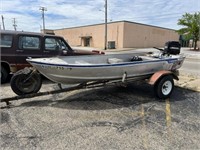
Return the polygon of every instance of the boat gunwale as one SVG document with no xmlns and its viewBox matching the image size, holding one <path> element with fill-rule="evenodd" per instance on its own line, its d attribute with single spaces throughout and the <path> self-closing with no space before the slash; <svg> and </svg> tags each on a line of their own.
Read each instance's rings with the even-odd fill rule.
<svg viewBox="0 0 200 150">
<path fill-rule="evenodd" d="M 82 65 L 78 64 L 57 64 L 53 63 L 39 62 L 27 59 L 28 62 L 31 63 L 41 65 L 51 66 L 64 67 L 83 68 L 88 67 L 86 68 L 99 67 L 103 67 L 118 66 L 127 66 L 135 64 L 141 64 L 157 62 L 165 62 L 167 61 L 170 65 L 170 63 L 174 63 L 174 61 L 180 60 L 177 58 L 168 58 L 166 59 L 151 60 L 139 61 L 125 62 L 121 63 L 123 62 L 118 63 L 106 64 L 80 64 Z"/>
</svg>

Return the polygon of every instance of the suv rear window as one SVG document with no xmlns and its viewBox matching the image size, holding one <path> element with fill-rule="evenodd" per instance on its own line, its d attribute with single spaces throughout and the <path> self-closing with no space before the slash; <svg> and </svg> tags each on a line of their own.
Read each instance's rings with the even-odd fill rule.
<svg viewBox="0 0 200 150">
<path fill-rule="evenodd" d="M 0 37 L 0 47 L 5 47 L 10 48 L 12 46 L 13 36 L 11 35 L 3 35 L 3 33 Z"/>
<path fill-rule="evenodd" d="M 31 49 L 39 50 L 40 48 L 40 38 L 39 37 L 31 36 L 20 36 L 19 39 L 19 48 L 21 49 L 25 49 L 30 50 L 28 49 L 33 50 Z"/>
</svg>

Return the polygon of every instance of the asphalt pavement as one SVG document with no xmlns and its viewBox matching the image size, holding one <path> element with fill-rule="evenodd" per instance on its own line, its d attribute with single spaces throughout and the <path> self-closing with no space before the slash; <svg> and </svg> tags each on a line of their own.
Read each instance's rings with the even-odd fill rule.
<svg viewBox="0 0 200 150">
<path fill-rule="evenodd" d="M 7 108 L 4 104 L 0 104 L 1 108 L 0 137 L 0 145 L 2 150 L 26 150 L 33 149 L 42 150 L 46 149 L 51 150 L 103 150 L 107 149 L 112 150 L 162 150 L 183 150 L 196 150 L 200 149 L 200 145 L 199 141 L 200 137 L 200 121 L 199 117 L 200 113 L 200 93 L 176 87 L 170 99 L 162 100 L 155 98 L 152 87 L 145 84 L 143 85 L 131 84 L 126 87 L 108 86 L 98 88 L 78 90 L 66 93 L 50 95 L 21 100 L 12 102 L 11 108 Z M 40 91 L 53 90 L 59 88 L 53 82 L 45 81 Z M 10 89 L 9 84 L 5 84 L 0 88 L 5 92 L 1 93 L 1 97 L 8 97 L 14 95 Z"/>
</svg>

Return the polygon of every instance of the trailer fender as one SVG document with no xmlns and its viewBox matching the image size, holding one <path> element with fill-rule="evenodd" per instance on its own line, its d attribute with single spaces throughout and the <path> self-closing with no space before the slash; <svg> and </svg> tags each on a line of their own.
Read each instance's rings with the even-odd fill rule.
<svg viewBox="0 0 200 150">
<path fill-rule="evenodd" d="M 161 70 L 163 71 L 159 71 L 153 74 L 148 81 L 148 84 L 153 85 L 160 79 L 164 76 L 169 75 L 170 75 L 174 78 L 172 79 L 179 80 L 178 76 L 172 72 L 170 71 Z"/>
</svg>

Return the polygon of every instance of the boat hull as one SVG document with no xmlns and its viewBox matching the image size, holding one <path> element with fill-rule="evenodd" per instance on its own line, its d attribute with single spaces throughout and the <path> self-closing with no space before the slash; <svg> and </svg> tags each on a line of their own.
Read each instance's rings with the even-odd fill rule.
<svg viewBox="0 0 200 150">
<path fill-rule="evenodd" d="M 142 77 L 146 76 L 151 75 L 156 72 L 162 70 L 176 70 L 181 66 L 184 59 L 183 57 L 168 58 L 164 58 L 160 59 L 161 58 L 145 57 L 143 55 L 143 61 L 127 61 L 127 59 L 131 54 L 114 54 L 116 55 L 93 56 L 89 56 L 69 57 L 65 58 L 61 57 L 53 58 L 28 59 L 26 60 L 32 65 L 42 74 L 51 80 L 58 83 L 67 84 L 75 84 L 84 83 L 92 81 L 106 81 L 122 79 L 126 75 L 125 79 Z M 104 61 L 113 58 L 122 60 L 126 60 L 126 61 L 121 61 L 109 63 Z M 74 63 L 78 61 L 82 63 Z M 97 61 L 99 63 L 93 63 Z"/>
</svg>

